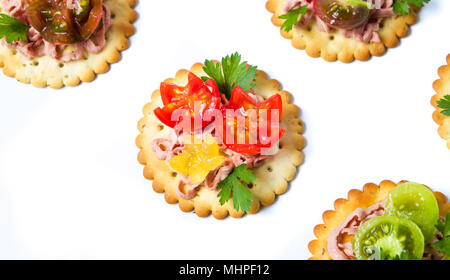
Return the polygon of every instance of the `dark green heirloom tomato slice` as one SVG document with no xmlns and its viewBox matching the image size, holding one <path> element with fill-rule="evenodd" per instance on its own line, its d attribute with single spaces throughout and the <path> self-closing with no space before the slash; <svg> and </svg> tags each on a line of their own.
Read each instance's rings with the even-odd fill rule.
<svg viewBox="0 0 450 280">
<path fill-rule="evenodd" d="M 64 0 L 27 0 L 28 5 L 27 12 L 30 23 L 42 36 L 47 42 L 58 44 L 72 44 L 87 40 L 95 32 L 101 21 L 103 14 L 103 0 L 79 0 L 79 7 L 68 7 L 68 2 Z"/>
<path fill-rule="evenodd" d="M 436 199 L 432 191 L 423 185 L 415 183 L 404 183 L 391 190 L 385 207 L 385 215 L 390 216 L 395 216 L 405 218 L 410 220 L 417 224 L 422 231 L 425 239 L 425 244 L 429 244 L 435 235 L 436 231 L 435 225 L 439 217 L 439 207 Z"/>
<path fill-rule="evenodd" d="M 329 25 L 340 28 L 348 29 L 352 29 L 360 26 L 366 23 L 369 19 L 371 10 L 370 6 L 367 2 L 359 0 L 314 0 L 314 10 L 317 16 L 323 21 Z"/>
<path fill-rule="evenodd" d="M 76 43 L 79 39 L 75 36 L 76 32 L 76 28 L 72 20 L 72 14 L 70 10 L 66 8 L 66 2 L 59 0 L 28 0 L 29 6 L 27 9 L 29 20 L 31 24 L 42 36 L 47 42 L 66 44 Z"/>
<path fill-rule="evenodd" d="M 79 3 L 79 7 L 78 7 L 74 9 L 74 13 L 75 17 L 78 22 L 85 22 L 88 17 L 91 9 L 90 0 L 80 0 Z"/>
<path fill-rule="evenodd" d="M 382 216 L 370 219 L 361 226 L 354 238 L 353 243 L 353 247 L 354 255 L 357 260 L 370 260 L 391 259 L 395 259 L 405 255 L 412 259 L 422 259 L 424 250 L 424 237 L 419 227 L 411 221 L 402 218 L 390 216 Z"/>
</svg>

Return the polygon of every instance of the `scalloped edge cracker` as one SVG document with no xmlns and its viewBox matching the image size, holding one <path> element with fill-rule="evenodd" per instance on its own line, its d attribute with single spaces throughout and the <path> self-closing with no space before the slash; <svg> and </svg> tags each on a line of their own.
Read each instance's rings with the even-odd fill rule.
<svg viewBox="0 0 450 280">
<path fill-rule="evenodd" d="M 304 130 L 304 124 L 298 117 L 301 111 L 296 105 L 290 104 L 291 96 L 288 92 L 280 90 L 280 85 L 278 81 L 269 79 L 266 73 L 258 70 L 257 74 L 255 92 L 266 98 L 280 92 L 283 102 L 283 111 L 280 126 L 287 130 L 280 142 L 280 149 L 277 154 L 254 171 L 257 178 L 253 184 L 251 190 L 253 197 L 250 214 L 257 213 L 261 205 L 267 206 L 273 203 L 276 196 L 285 193 L 288 187 L 288 182 L 294 179 L 298 166 L 302 163 L 303 155 L 301 151 L 305 145 L 305 140 L 302 134 Z M 158 193 L 165 193 L 165 200 L 170 204 L 179 203 L 179 208 L 186 213 L 194 210 L 199 217 L 207 217 L 211 212 L 216 219 L 224 219 L 228 214 L 237 219 L 245 214 L 241 211 L 237 212 L 233 207 L 231 199 L 221 207 L 216 191 L 201 187 L 196 196 L 191 200 L 185 200 L 177 196 L 176 189 L 180 180 L 176 173 L 171 170 L 167 162 L 157 158 L 151 149 L 151 143 L 153 139 L 167 136 L 171 129 L 163 125 L 153 114 L 153 110 L 162 105 L 160 90 L 155 90 L 152 95 L 150 103 L 146 104 L 143 110 L 145 116 L 138 123 L 140 134 L 135 141 L 140 151 L 138 157 L 139 162 L 145 166 L 143 173 L 145 178 L 153 181 L 153 189 Z M 165 82 L 181 85 L 187 84 L 188 70 L 179 70 L 174 79 L 167 79 Z M 191 68 L 191 72 L 199 76 L 205 76 L 203 69 L 203 64 L 197 63 Z"/>
<path fill-rule="evenodd" d="M 416 12 L 420 9 L 413 8 L 409 15 L 392 18 L 387 18 L 382 21 L 382 26 L 379 31 L 382 43 L 373 43 L 367 44 L 356 40 L 352 38 L 347 38 L 335 31 L 331 33 L 327 33 L 319 30 L 314 20 L 308 25 L 303 28 L 294 27 L 290 32 L 285 32 L 284 30 L 280 30 L 281 35 L 285 38 L 291 40 L 292 46 L 298 49 L 305 49 L 307 54 L 312 57 L 321 57 L 328 62 L 332 62 L 338 60 L 345 63 L 350 63 L 356 59 L 362 61 L 367 61 L 373 56 L 380 56 L 384 54 L 388 48 L 396 47 L 399 43 L 399 38 L 405 37 L 409 34 L 410 30 L 409 26 L 417 22 L 417 16 Z M 283 14 L 283 10 L 286 0 L 269 0 L 266 4 L 267 10 L 273 13 L 272 20 L 273 24 L 280 28 L 284 20 L 277 18 Z"/>
<path fill-rule="evenodd" d="M 447 65 L 443 66 L 439 68 L 438 72 L 440 79 L 435 81 L 433 84 L 433 87 L 437 94 L 432 97 L 431 103 L 436 110 L 433 114 L 433 119 L 439 126 L 438 132 L 441 137 L 447 141 L 447 146 L 450 150 L 450 116 L 445 116 L 441 113 L 442 109 L 437 108 L 437 101 L 441 99 L 446 95 L 450 95 L 450 53 L 447 57 Z"/>
<path fill-rule="evenodd" d="M 309 260 L 332 260 L 328 253 L 327 246 L 327 240 L 330 233 L 333 230 L 343 222 L 354 211 L 358 208 L 362 208 L 365 209 L 388 198 L 389 191 L 401 184 L 408 181 L 402 181 L 397 184 L 389 180 L 385 180 L 378 185 L 371 183 L 364 185 L 362 193 L 360 190 L 353 189 L 348 192 L 348 199 L 337 199 L 334 204 L 335 211 L 330 210 L 323 212 L 323 218 L 324 224 L 316 225 L 313 232 L 318 239 L 311 241 L 308 245 L 309 250 L 313 256 Z M 450 204 L 445 195 L 439 192 L 433 192 L 438 202 L 441 216 L 445 216 L 450 210 Z M 345 241 L 351 241 L 352 237 L 350 239 Z"/>
<path fill-rule="evenodd" d="M 128 37 L 132 36 L 136 32 L 132 23 L 137 19 L 137 13 L 134 9 L 138 0 L 108 0 L 103 3 L 110 8 L 112 16 L 112 27 L 107 33 L 107 43 L 103 50 L 97 54 L 89 53 L 85 52 L 85 59 L 64 63 L 48 56 L 37 57 L 31 60 L 23 56 L 15 50 L 0 44 L 0 65 L 3 69 L 3 73 L 7 76 L 14 77 L 19 81 L 23 83 L 31 84 L 37 87 L 49 87 L 57 89 L 66 86 L 76 86 L 83 82 L 90 82 L 94 80 L 97 74 L 102 74 L 108 71 L 111 64 L 118 62 L 121 57 L 120 52 L 127 49 L 129 45 Z"/>
</svg>

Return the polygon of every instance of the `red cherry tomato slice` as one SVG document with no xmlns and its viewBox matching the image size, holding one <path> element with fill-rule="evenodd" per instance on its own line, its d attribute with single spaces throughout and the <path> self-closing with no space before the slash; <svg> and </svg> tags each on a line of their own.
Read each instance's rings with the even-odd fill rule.
<svg viewBox="0 0 450 280">
<path fill-rule="evenodd" d="M 257 108 L 258 104 L 255 98 L 252 97 L 244 91 L 241 87 L 237 86 L 236 86 L 233 91 L 230 100 L 228 104 L 228 107 L 233 108 L 244 108 L 245 110 Z"/>
<path fill-rule="evenodd" d="M 238 153 L 248 155 L 254 155 L 261 154 L 264 149 L 268 149 L 277 143 L 283 137 L 285 130 L 279 127 L 279 122 L 282 111 L 282 100 L 279 94 L 275 95 L 260 103 L 244 91 L 240 87 L 236 87 L 233 91 L 229 103 L 221 110 L 223 119 L 222 123 L 217 124 L 223 126 L 216 130 L 222 139 L 223 144 L 232 150 Z M 278 115 L 278 121 L 272 120 L 272 117 Z"/>
<path fill-rule="evenodd" d="M 62 0 L 27 0 L 28 5 L 27 12 L 30 23 L 42 36 L 47 42 L 58 44 L 72 44 L 84 41 L 90 38 L 100 24 L 103 14 L 103 0 L 80 0 L 80 7 L 68 7 L 68 1 Z"/>
<path fill-rule="evenodd" d="M 229 102 L 226 107 L 233 108 L 243 108 L 244 110 L 253 109 L 258 109 L 258 117 L 263 118 L 269 122 L 271 121 L 271 115 L 277 114 L 280 120 L 282 113 L 282 100 L 280 95 L 278 94 L 272 96 L 262 102 L 258 104 L 257 100 L 245 92 L 241 87 L 237 86 L 233 91 Z"/>
<path fill-rule="evenodd" d="M 260 115 L 260 117 L 268 121 L 266 122 L 271 122 L 272 117 L 277 115 L 278 117 L 278 122 L 281 118 L 282 114 L 282 100 L 280 95 L 278 94 L 277 94 L 270 97 L 258 105 L 258 109 L 261 111 L 263 110 L 267 110 L 266 116 L 262 116 L 261 117 L 262 113 Z"/>
<path fill-rule="evenodd" d="M 263 109 L 274 110 L 272 109 L 282 110 L 282 100 L 280 95 L 278 94 L 277 94 L 270 97 L 264 101 L 259 104 L 258 107 L 259 109 Z M 280 116 L 281 114 L 281 112 L 280 111 Z"/>
<path fill-rule="evenodd" d="M 342 0 L 314 0 L 314 10 L 316 15 L 323 21 L 329 25 L 333 27 L 341 28 L 346 29 L 352 29 L 360 26 L 366 23 L 369 19 L 371 10 L 367 6 L 363 5 L 350 5 L 347 3 L 342 3 Z"/>
<path fill-rule="evenodd" d="M 225 144 L 229 148 L 235 152 L 242 154 L 251 156 L 261 154 L 264 149 L 270 149 L 274 144 L 278 143 L 283 136 L 286 131 L 278 126 L 267 127 L 267 122 L 262 129 L 267 129 L 269 136 L 261 137 L 263 136 L 258 135 L 259 139 L 258 139 L 256 144 L 241 144 L 234 142 L 237 144 Z M 247 126 L 245 132 L 247 134 L 250 133 Z M 223 144 L 226 140 L 223 136 L 222 138 Z M 238 137 L 242 137 L 237 135 L 235 138 L 236 142 Z M 261 124 L 258 125 L 258 131 L 261 127 Z M 249 140 L 249 136 L 246 135 L 246 140 Z M 235 133 L 239 133 L 234 129 Z M 226 126 L 223 131 L 226 131 Z M 278 134 L 275 133 L 278 132 Z"/>
<path fill-rule="evenodd" d="M 181 130 L 191 131 L 198 128 L 203 128 L 212 122 L 216 112 L 219 108 L 221 104 L 221 95 L 215 82 L 211 79 L 204 82 L 193 73 L 189 73 L 188 78 L 188 83 L 184 88 L 173 84 L 165 83 L 161 83 L 160 90 L 161 96 L 164 106 L 154 110 L 156 117 L 164 124 L 172 128 L 176 127 Z M 196 121 L 202 127 L 196 127 Z"/>
<path fill-rule="evenodd" d="M 168 111 L 165 106 L 162 108 L 158 108 L 154 110 L 155 116 L 164 124 L 172 128 L 176 126 L 178 122 L 172 121 L 170 117 L 172 112 Z M 164 110 L 165 109 L 167 110 Z"/>
</svg>

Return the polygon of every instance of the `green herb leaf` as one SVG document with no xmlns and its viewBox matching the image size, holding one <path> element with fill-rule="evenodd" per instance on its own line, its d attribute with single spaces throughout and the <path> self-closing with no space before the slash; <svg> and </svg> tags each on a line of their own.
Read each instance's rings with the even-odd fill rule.
<svg viewBox="0 0 450 280">
<path fill-rule="evenodd" d="M 445 220 L 445 222 L 439 219 L 437 223 L 436 227 L 443 235 L 443 239 L 432 244 L 435 248 L 439 250 L 442 254 L 448 257 L 450 257 L 450 213 L 447 213 Z"/>
<path fill-rule="evenodd" d="M 294 26 L 298 24 L 300 19 L 300 16 L 305 14 L 309 11 L 306 5 L 305 5 L 295 9 L 294 9 L 290 11 L 286 14 L 279 16 L 280 19 L 285 19 L 285 22 L 282 24 L 281 29 L 286 31 L 287 32 L 291 31 L 292 30 Z"/>
<path fill-rule="evenodd" d="M 252 194 L 245 184 L 249 184 L 256 180 L 256 176 L 254 174 L 252 170 L 248 169 L 246 164 L 242 164 L 234 169 L 232 173 L 226 178 L 218 184 L 217 188 L 221 190 L 218 195 L 221 206 L 226 203 L 232 195 L 233 202 L 233 206 L 236 211 L 240 209 L 245 212 L 250 210 L 251 202 L 253 201 Z"/>
<path fill-rule="evenodd" d="M 424 3 L 428 3 L 432 0 L 394 0 L 394 6 L 393 4 L 394 12 L 395 14 L 406 15 L 410 13 L 411 8 L 409 4 L 412 4 L 418 7 L 422 7 L 426 4 Z"/>
<path fill-rule="evenodd" d="M 433 247 L 434 247 L 440 251 L 440 253 L 448 257 L 450 257 L 450 238 L 448 237 L 437 242 L 433 243 Z"/>
<path fill-rule="evenodd" d="M 446 236 L 450 236 L 450 213 L 447 213 L 447 215 L 445 219 L 445 224 L 440 218 L 438 221 L 436 227 L 443 235 L 444 237 Z"/>
<path fill-rule="evenodd" d="M 441 113 L 446 116 L 450 116 L 450 95 L 447 95 L 442 98 L 442 99 L 437 102 L 439 108 L 443 109 L 443 111 Z"/>
<path fill-rule="evenodd" d="M 236 86 L 240 86 L 244 91 L 248 91 L 255 86 L 254 79 L 256 78 L 257 66 L 248 66 L 247 62 L 241 62 L 241 55 L 237 52 L 229 56 L 222 58 L 221 64 L 208 60 L 205 61 L 205 65 L 203 69 L 210 78 L 214 79 L 218 86 L 221 93 L 223 93 L 229 99 L 233 90 Z M 208 77 L 202 77 L 203 80 Z"/>
<path fill-rule="evenodd" d="M 25 42 L 27 39 L 27 32 L 29 29 L 31 27 L 24 24 L 20 21 L 15 18 L 11 17 L 8 15 L 0 13 L 0 39 L 5 37 L 7 43 L 12 43 L 21 40 Z"/>
</svg>

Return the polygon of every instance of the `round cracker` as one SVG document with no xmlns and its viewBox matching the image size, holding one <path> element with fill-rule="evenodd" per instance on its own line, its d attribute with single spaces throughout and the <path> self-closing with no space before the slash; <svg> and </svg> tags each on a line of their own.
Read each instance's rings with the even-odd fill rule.
<svg viewBox="0 0 450 280">
<path fill-rule="evenodd" d="M 270 79 L 264 71 L 258 71 L 254 90 L 259 95 L 266 98 L 278 93 L 282 96 L 283 108 L 280 126 L 287 131 L 280 141 L 280 151 L 261 166 L 254 169 L 256 178 L 251 189 L 253 200 L 249 214 L 257 213 L 261 205 L 266 206 L 273 203 L 276 196 L 285 193 L 288 187 L 288 182 L 294 179 L 298 166 L 302 163 L 303 155 L 301 151 L 305 145 L 305 140 L 302 134 L 304 130 L 304 123 L 299 119 L 300 109 L 295 105 L 291 104 L 291 96 L 288 92 L 280 90 L 280 82 Z M 207 217 L 211 212 L 216 219 L 224 219 L 228 214 L 237 219 L 245 214 L 241 211 L 237 211 L 233 208 L 232 199 L 221 207 L 216 191 L 202 186 L 195 197 L 191 200 L 182 199 L 175 193 L 180 180 L 179 176 L 173 172 L 166 161 L 158 159 L 151 148 L 151 143 L 154 139 L 166 137 L 172 129 L 165 126 L 152 114 L 155 108 L 162 106 L 160 91 L 156 90 L 152 93 L 151 103 L 146 104 L 143 111 L 145 116 L 139 121 L 138 126 L 140 133 L 135 142 L 140 150 L 138 157 L 139 162 L 144 165 L 144 177 L 153 181 L 153 189 L 158 193 L 165 193 L 165 200 L 170 204 L 179 203 L 179 208 L 186 213 L 194 210 L 199 217 Z M 174 79 L 168 79 L 164 82 L 172 83 L 182 86 L 187 85 L 188 70 L 179 70 Z M 191 68 L 191 72 L 201 77 L 206 75 L 203 70 L 203 64 L 197 63 Z"/>
<path fill-rule="evenodd" d="M 112 20 L 112 27 L 107 33 L 107 42 L 103 50 L 97 54 L 89 53 L 85 53 L 85 59 L 69 62 L 60 62 L 53 58 L 48 56 L 37 57 L 31 60 L 25 57 L 18 52 L 16 50 L 0 44 L 0 68 L 3 68 L 3 72 L 6 76 L 15 77 L 19 81 L 25 83 L 30 83 L 37 87 L 42 87 L 61 88 L 64 86 L 75 86 L 83 82 L 90 82 L 94 80 L 97 74 L 102 74 L 108 71 L 110 67 L 109 65 L 119 61 L 121 57 L 120 52 L 127 49 L 129 45 L 128 37 L 134 34 L 135 30 L 132 23 L 137 19 L 137 14 L 134 8 L 137 4 L 137 0 L 108 0 L 103 3 L 111 10 Z"/>
<path fill-rule="evenodd" d="M 358 208 L 366 209 L 367 208 L 386 199 L 390 191 L 397 186 L 408 181 L 402 181 L 397 184 L 391 181 L 385 180 L 378 185 L 371 183 L 365 185 L 362 192 L 359 190 L 354 189 L 349 191 L 347 199 L 337 199 L 334 204 L 335 209 L 334 211 L 328 210 L 323 213 L 323 218 L 324 224 L 317 225 L 314 229 L 314 233 L 317 239 L 310 242 L 308 246 L 309 250 L 313 256 L 309 259 L 314 260 L 332 260 L 327 249 L 327 242 L 330 232 L 334 230 L 339 225 L 344 222 L 347 217 Z M 433 192 L 436 198 L 438 203 L 441 216 L 446 216 L 446 214 L 450 212 L 450 204 L 445 195 L 439 192 Z M 347 236 L 346 242 L 350 242 L 353 238 L 353 236 Z"/>
<path fill-rule="evenodd" d="M 450 116 L 445 116 L 440 112 L 443 110 L 437 107 L 437 101 L 441 99 L 445 96 L 450 94 L 450 53 L 447 57 L 447 65 L 443 66 L 439 68 L 438 72 L 440 79 L 433 83 L 433 87 L 437 94 L 433 96 L 431 101 L 432 105 L 437 109 L 433 114 L 433 118 L 436 123 L 440 126 L 438 132 L 441 137 L 447 141 L 447 146 L 450 150 Z"/>
<path fill-rule="evenodd" d="M 399 39 L 408 35 L 410 31 L 409 26 L 417 22 L 417 8 L 413 8 L 409 15 L 383 19 L 379 33 L 382 43 L 364 43 L 351 38 L 347 38 L 336 31 L 329 33 L 319 30 L 314 17 L 308 25 L 303 28 L 294 27 L 289 33 L 281 29 L 281 34 L 285 39 L 290 39 L 293 46 L 298 49 L 305 49 L 307 54 L 312 57 L 321 57 L 325 60 L 331 62 L 338 60 L 345 63 L 349 63 L 355 60 L 366 61 L 373 56 L 380 56 L 384 54 L 388 48 L 396 47 L 399 43 Z M 272 20 L 273 24 L 279 27 L 283 24 L 284 20 L 278 17 L 282 15 L 286 0 L 269 0 L 266 4 L 267 10 L 273 13 Z"/>
</svg>

